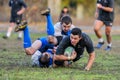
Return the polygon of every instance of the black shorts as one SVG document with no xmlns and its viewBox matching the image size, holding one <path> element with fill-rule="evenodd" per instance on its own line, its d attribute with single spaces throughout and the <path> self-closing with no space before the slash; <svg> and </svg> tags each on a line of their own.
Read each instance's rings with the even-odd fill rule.
<svg viewBox="0 0 120 80">
<path fill-rule="evenodd" d="M 58 66 L 63 66 L 64 65 L 64 61 L 54 61 L 54 63 Z"/>
<path fill-rule="evenodd" d="M 13 22 L 17 24 L 20 24 L 22 19 L 22 15 L 18 16 L 19 15 L 15 16 L 11 16 L 10 21 L 11 22 Z"/>
<path fill-rule="evenodd" d="M 102 19 L 98 18 L 97 20 L 99 20 L 103 22 L 105 26 L 109 26 L 112 27 L 113 23 L 113 21 L 106 21 Z"/>
</svg>

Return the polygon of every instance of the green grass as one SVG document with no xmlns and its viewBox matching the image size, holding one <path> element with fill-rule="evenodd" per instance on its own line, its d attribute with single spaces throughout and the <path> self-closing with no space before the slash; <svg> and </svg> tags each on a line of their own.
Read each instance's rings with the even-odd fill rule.
<svg viewBox="0 0 120 80">
<path fill-rule="evenodd" d="M 1 38 L 0 39 L 0 76 L 0 80 L 120 80 L 120 52 L 120 44 L 119 46 L 120 40 L 119 42 L 120 38 L 119 35 L 113 35 L 113 46 L 112 51 L 108 52 L 104 51 L 104 49 L 106 45 L 104 45 L 102 49 L 99 50 L 95 49 L 96 54 L 96 58 L 91 70 L 89 71 L 85 71 L 83 70 L 85 65 L 86 65 L 88 59 L 88 55 L 87 52 L 85 52 L 83 58 L 80 59 L 80 60 L 73 64 L 73 66 L 69 68 L 60 67 L 58 68 L 35 68 L 31 67 L 31 57 L 26 55 L 23 48 L 22 41 L 20 41 L 16 40 L 17 36 L 16 34 L 12 34 L 14 35 L 9 38 L 11 39 L 5 40 Z M 38 37 L 42 36 L 42 34 L 38 34 L 32 33 L 31 35 L 32 41 L 36 40 Z M 97 43 L 97 39 L 95 35 L 91 34 L 90 33 L 91 39 L 94 41 L 94 45 L 98 44 Z M 4 36 L 2 35 L 4 34 L 0 34 L 0 37 Z"/>
</svg>

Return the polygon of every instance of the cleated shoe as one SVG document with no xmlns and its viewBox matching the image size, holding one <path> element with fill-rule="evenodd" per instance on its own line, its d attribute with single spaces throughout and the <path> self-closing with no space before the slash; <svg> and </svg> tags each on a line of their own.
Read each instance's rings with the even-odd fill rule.
<svg viewBox="0 0 120 80">
<path fill-rule="evenodd" d="M 99 49 L 103 46 L 104 42 L 98 42 L 98 43 L 96 47 L 98 49 Z"/>
<path fill-rule="evenodd" d="M 111 48 L 112 47 L 108 46 L 103 50 L 108 51 L 112 50 L 111 49 Z"/>
<path fill-rule="evenodd" d="M 50 12 L 50 8 L 48 8 L 46 9 L 41 11 L 41 15 L 48 15 Z"/>
<path fill-rule="evenodd" d="M 27 25 L 27 21 L 26 20 L 22 21 L 19 25 L 16 26 L 14 31 L 16 32 L 24 30 Z"/>
</svg>

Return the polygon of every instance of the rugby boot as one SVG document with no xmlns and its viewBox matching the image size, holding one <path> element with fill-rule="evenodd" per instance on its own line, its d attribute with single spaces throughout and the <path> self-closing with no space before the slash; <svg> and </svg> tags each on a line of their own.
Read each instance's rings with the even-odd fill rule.
<svg viewBox="0 0 120 80">
<path fill-rule="evenodd" d="M 23 20 L 20 24 L 16 26 L 14 31 L 16 32 L 24 30 L 27 25 L 27 21 L 25 20 Z"/>
<path fill-rule="evenodd" d="M 98 42 L 98 43 L 96 47 L 98 49 L 99 49 L 103 46 L 104 42 Z"/>
<path fill-rule="evenodd" d="M 112 48 L 109 46 L 107 46 L 104 50 L 106 51 L 110 51 Z"/>
<path fill-rule="evenodd" d="M 41 15 L 48 15 L 50 12 L 50 8 L 48 8 L 46 9 L 41 11 Z"/>
</svg>

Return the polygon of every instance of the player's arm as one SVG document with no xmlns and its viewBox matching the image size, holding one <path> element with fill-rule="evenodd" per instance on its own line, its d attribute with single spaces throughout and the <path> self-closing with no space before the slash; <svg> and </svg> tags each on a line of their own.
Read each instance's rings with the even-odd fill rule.
<svg viewBox="0 0 120 80">
<path fill-rule="evenodd" d="M 92 66 L 95 59 L 95 54 L 92 40 L 91 39 L 88 35 L 85 35 L 85 37 L 86 49 L 89 55 L 88 61 L 86 66 L 85 69 L 86 70 L 90 70 L 90 69 Z"/>
<path fill-rule="evenodd" d="M 113 2 L 114 4 L 113 0 L 110 0 L 110 2 L 108 6 L 109 7 L 104 6 L 99 3 L 97 4 L 97 8 L 100 9 L 101 9 L 108 12 L 113 12 Z"/>
<path fill-rule="evenodd" d="M 26 9 L 27 8 L 21 7 L 23 8 L 16 13 L 19 15 L 20 15 L 24 13 Z"/>
<path fill-rule="evenodd" d="M 113 8 L 109 7 L 102 6 L 101 8 L 105 11 L 112 12 L 113 12 Z"/>
<path fill-rule="evenodd" d="M 54 56 L 54 60 L 64 61 L 63 60 L 65 61 L 66 60 L 72 60 L 76 58 L 77 53 L 74 51 L 73 51 L 71 56 L 60 55 L 56 55 Z"/>
<path fill-rule="evenodd" d="M 73 51 L 71 56 L 69 57 L 65 56 L 64 54 L 65 50 L 68 46 L 69 42 L 69 37 L 66 37 L 63 39 L 62 40 L 58 46 L 56 51 L 56 55 L 54 56 L 54 60 L 59 60 L 57 61 L 61 60 L 59 61 L 64 60 L 62 61 L 67 60 L 73 60 L 76 56 L 75 51 Z"/>
<path fill-rule="evenodd" d="M 85 70 L 88 70 L 86 71 L 90 70 L 91 66 L 92 67 L 95 57 L 95 52 L 93 52 L 89 54 L 89 57 L 88 62 L 85 68 Z"/>
<path fill-rule="evenodd" d="M 58 60 L 61 61 L 65 60 L 69 60 L 69 58 L 67 56 L 63 55 L 55 55 L 54 58 L 54 60 Z"/>
<path fill-rule="evenodd" d="M 24 13 L 27 8 L 27 6 L 23 0 L 21 0 L 20 3 L 22 6 L 21 10 L 18 11 L 17 14 L 20 15 Z"/>
<path fill-rule="evenodd" d="M 99 0 L 97 0 L 96 6 L 95 17 L 96 19 L 98 17 L 99 9 L 97 5 L 100 4 Z"/>
<path fill-rule="evenodd" d="M 96 19 L 98 16 L 99 10 L 96 6 L 95 17 Z"/>
</svg>

